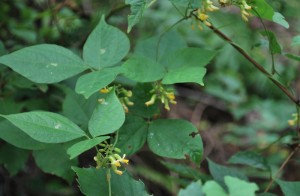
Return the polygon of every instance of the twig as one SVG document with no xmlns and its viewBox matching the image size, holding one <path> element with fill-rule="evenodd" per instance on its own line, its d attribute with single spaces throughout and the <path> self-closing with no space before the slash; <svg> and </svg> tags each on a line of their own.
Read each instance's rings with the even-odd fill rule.
<svg viewBox="0 0 300 196">
<path fill-rule="evenodd" d="M 298 106 L 300 106 L 300 101 L 295 98 L 295 97 L 288 89 L 275 79 L 273 77 L 264 67 L 257 62 L 244 51 L 241 47 L 236 44 L 228 37 L 222 32 L 218 29 L 212 25 L 208 27 L 220 37 L 224 40 L 230 44 L 241 54 L 250 62 L 261 72 L 267 76 L 279 89 L 289 97 L 292 102 L 293 102 Z M 199 20 L 200 20 L 198 17 L 196 18 Z"/>
<path fill-rule="evenodd" d="M 274 177 L 269 183 L 267 187 L 264 192 L 264 193 L 268 192 L 275 180 L 276 179 L 277 179 L 280 173 L 287 164 L 294 154 L 296 153 L 300 146 L 300 144 L 296 146 L 286 159 L 282 164 L 279 169 L 276 173 Z"/>
</svg>

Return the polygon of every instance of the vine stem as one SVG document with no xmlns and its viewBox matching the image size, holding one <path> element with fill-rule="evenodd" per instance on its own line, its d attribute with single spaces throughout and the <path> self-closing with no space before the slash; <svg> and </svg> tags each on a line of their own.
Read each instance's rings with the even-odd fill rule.
<svg viewBox="0 0 300 196">
<path fill-rule="evenodd" d="M 212 25 L 210 26 L 208 26 L 212 31 L 228 43 L 233 47 L 241 54 L 250 62 L 261 72 L 267 76 L 282 92 L 288 96 L 290 100 L 296 104 L 298 106 L 300 106 L 300 101 L 297 99 L 295 97 L 287 88 L 275 79 L 273 77 L 264 67 L 257 62 L 251 57 L 239 46 L 235 43 L 228 37 L 222 32 L 218 29 Z M 197 17 L 198 16 L 194 14 L 195 18 L 201 21 L 201 19 Z"/>
<path fill-rule="evenodd" d="M 292 157 L 298 150 L 300 146 L 300 144 L 296 146 L 286 159 L 282 164 L 279 169 L 276 173 L 274 177 L 275 178 L 272 178 L 267 187 L 264 191 L 264 193 L 268 192 L 275 180 L 276 179 L 277 179 L 280 173 L 287 164 Z"/>
</svg>

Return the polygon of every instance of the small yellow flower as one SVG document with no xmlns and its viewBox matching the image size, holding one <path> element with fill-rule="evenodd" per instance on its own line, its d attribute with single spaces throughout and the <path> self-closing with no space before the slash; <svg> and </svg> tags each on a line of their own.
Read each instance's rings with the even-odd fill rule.
<svg viewBox="0 0 300 196">
<path fill-rule="evenodd" d="M 103 88 L 100 90 L 100 94 L 101 93 L 105 94 L 110 92 L 111 91 L 107 88 Z"/>
<path fill-rule="evenodd" d="M 295 121 L 296 120 L 288 120 L 289 127 L 290 126 L 294 126 L 296 124 Z"/>
<path fill-rule="evenodd" d="M 199 19 L 201 19 L 203 21 L 207 20 L 209 17 L 207 14 L 203 13 L 199 13 L 198 15 Z"/>
<path fill-rule="evenodd" d="M 147 106 L 149 106 L 154 104 L 156 99 L 156 94 L 155 94 L 153 95 L 152 95 L 151 99 L 144 104 Z"/>
<path fill-rule="evenodd" d="M 125 155 L 126 157 L 125 153 L 123 156 L 119 161 L 123 163 L 128 164 L 129 162 L 129 160 L 127 159 L 125 159 Z"/>
<path fill-rule="evenodd" d="M 118 170 L 114 170 L 115 173 L 119 175 L 122 175 L 124 173 L 122 171 Z"/>
</svg>

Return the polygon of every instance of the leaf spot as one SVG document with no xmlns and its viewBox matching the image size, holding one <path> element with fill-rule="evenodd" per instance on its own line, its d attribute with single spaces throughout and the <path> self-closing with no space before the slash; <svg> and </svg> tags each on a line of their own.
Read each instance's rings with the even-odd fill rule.
<svg viewBox="0 0 300 196">
<path fill-rule="evenodd" d="M 57 63 L 51 63 L 49 64 L 55 67 L 59 66 L 58 65 Z"/>
<path fill-rule="evenodd" d="M 101 55 L 105 53 L 106 51 L 106 49 L 102 48 L 101 47 L 100 52 Z"/>
<path fill-rule="evenodd" d="M 61 124 L 57 124 L 53 127 L 56 129 L 57 129 L 61 128 Z"/>
</svg>

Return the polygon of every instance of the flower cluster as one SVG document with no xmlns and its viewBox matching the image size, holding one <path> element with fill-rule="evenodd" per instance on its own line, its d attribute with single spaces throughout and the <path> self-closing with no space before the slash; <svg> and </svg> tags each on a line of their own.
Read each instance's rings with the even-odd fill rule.
<svg viewBox="0 0 300 196">
<path fill-rule="evenodd" d="M 243 20 L 247 22 L 249 17 L 251 16 L 251 13 L 249 11 L 253 8 L 247 4 L 246 0 L 242 0 L 239 5 L 241 11 L 241 15 L 243 19 Z"/>
<path fill-rule="evenodd" d="M 111 168 L 116 174 L 121 175 L 124 173 L 120 170 L 118 170 L 118 167 L 121 167 L 121 163 L 126 164 L 130 163 L 129 162 L 129 160 L 124 157 L 126 156 L 125 153 L 122 157 L 118 154 L 122 152 L 121 151 L 120 149 L 115 147 L 112 145 L 106 142 L 99 145 L 102 147 L 98 152 L 94 159 L 95 160 L 97 165 L 96 168 Z"/>
<path fill-rule="evenodd" d="M 169 103 L 174 104 L 176 104 L 175 97 L 173 89 L 165 89 L 159 82 L 158 84 L 154 86 L 152 90 L 150 92 L 152 95 L 150 100 L 145 103 L 146 106 L 149 106 L 154 104 L 156 100 L 160 100 L 163 105 L 164 103 L 164 107 L 166 110 L 170 110 Z"/>
<path fill-rule="evenodd" d="M 288 119 L 288 124 L 291 126 L 293 126 L 297 124 L 298 122 L 298 114 L 295 113 L 293 114 L 292 115 L 293 118 L 289 120 Z"/>
<path fill-rule="evenodd" d="M 120 87 L 116 89 L 116 92 L 119 99 L 123 107 L 123 108 L 127 114 L 129 111 L 129 110 L 127 106 L 133 106 L 134 104 L 129 98 L 133 95 L 131 90 L 126 90 L 125 88 L 121 87 Z"/>
<path fill-rule="evenodd" d="M 209 17 L 207 14 L 207 12 L 212 12 L 218 10 L 219 8 L 213 5 L 212 1 L 208 0 L 204 0 L 202 1 L 202 5 L 201 9 L 197 9 L 197 13 L 196 14 L 198 19 L 200 19 L 202 23 L 203 23 L 207 26 L 211 26 L 211 23 L 208 21 Z M 201 30 L 204 28 L 199 24 L 198 23 L 198 28 Z"/>
<path fill-rule="evenodd" d="M 116 86 L 116 93 L 126 113 L 128 113 L 129 110 L 127 106 L 133 106 L 134 104 L 129 98 L 133 96 L 132 91 L 126 89 L 120 86 Z M 110 92 L 113 88 L 114 87 L 104 87 L 106 88 L 102 88 L 99 92 L 105 94 Z M 103 99 L 98 99 L 99 103 L 105 103 L 105 100 Z"/>
</svg>

